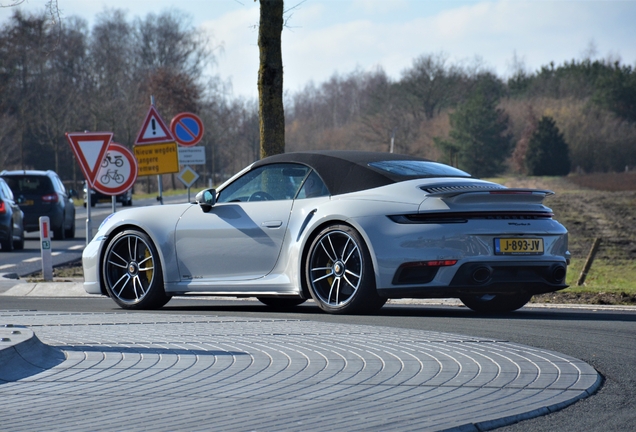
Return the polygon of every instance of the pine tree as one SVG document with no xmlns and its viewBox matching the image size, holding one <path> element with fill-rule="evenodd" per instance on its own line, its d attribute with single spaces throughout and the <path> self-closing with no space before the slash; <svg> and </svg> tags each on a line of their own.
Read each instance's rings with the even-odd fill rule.
<svg viewBox="0 0 636 432">
<path fill-rule="evenodd" d="M 458 167 L 477 177 L 484 177 L 493 176 L 503 171 L 506 158 L 511 154 L 512 138 L 508 131 L 508 117 L 503 110 L 497 108 L 498 99 L 489 96 L 481 89 L 477 89 L 454 113 L 450 114 L 451 133 L 449 141 L 436 141 L 445 152 L 457 154 Z"/>
<path fill-rule="evenodd" d="M 526 164 L 529 174 L 539 176 L 543 175 L 552 176 L 556 176 L 567 175 L 570 170 L 570 162 L 568 146 L 564 139 L 563 135 L 559 130 L 554 120 L 548 116 L 543 116 L 539 122 L 535 131 L 529 140 L 526 156 Z"/>
</svg>

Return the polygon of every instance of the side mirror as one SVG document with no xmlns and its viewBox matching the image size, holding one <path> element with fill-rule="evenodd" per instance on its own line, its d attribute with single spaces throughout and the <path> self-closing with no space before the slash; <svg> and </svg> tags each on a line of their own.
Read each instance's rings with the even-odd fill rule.
<svg viewBox="0 0 636 432">
<path fill-rule="evenodd" d="M 205 213 L 209 212 L 216 202 L 216 189 L 207 189 L 202 191 L 201 191 L 196 195 L 195 199 L 203 211 Z"/>
</svg>

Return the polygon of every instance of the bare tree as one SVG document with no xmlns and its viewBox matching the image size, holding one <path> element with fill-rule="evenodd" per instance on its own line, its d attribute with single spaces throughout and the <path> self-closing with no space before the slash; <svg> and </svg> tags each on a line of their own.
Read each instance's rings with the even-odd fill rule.
<svg viewBox="0 0 636 432">
<path fill-rule="evenodd" d="M 57 47 L 49 52 L 46 70 L 40 89 L 36 96 L 36 100 L 34 116 L 34 126 L 37 130 L 41 142 L 53 151 L 55 172 L 68 171 L 71 167 L 68 162 L 71 158 L 71 153 L 67 142 L 64 137 L 64 133 L 73 129 L 74 125 L 81 121 L 81 114 L 84 103 L 83 91 L 86 75 L 86 49 L 84 36 L 87 32 L 86 22 L 76 18 L 70 18 L 59 30 L 49 34 L 50 42 Z"/>
<path fill-rule="evenodd" d="M 19 144 L 19 167 L 24 168 L 38 162 L 37 158 L 32 158 L 31 153 L 37 154 L 41 152 L 41 146 L 37 137 L 35 113 L 37 112 L 37 99 L 45 84 L 48 66 L 46 53 L 49 49 L 49 26 L 43 14 L 33 15 L 25 15 L 17 10 L 12 17 L 10 23 L 3 28 L 0 33 L 0 55 L 3 77 L 1 109 L 15 118 L 16 132 L 16 138 Z"/>
<path fill-rule="evenodd" d="M 140 86 L 142 81 L 134 60 L 136 40 L 133 27 L 127 20 L 125 13 L 120 10 L 107 10 L 98 15 L 90 35 L 88 47 L 89 81 L 86 91 L 86 97 L 90 118 L 84 128 L 90 130 L 105 130 L 114 132 L 115 141 L 125 144 L 131 144 L 138 130 L 141 115 L 148 98 L 141 104 Z"/>
<path fill-rule="evenodd" d="M 284 9 L 283 0 L 260 0 L 260 15 L 258 41 L 260 57 L 258 79 L 260 130 L 261 150 L 261 158 L 285 152 L 285 125 L 283 101 L 283 72 L 281 42 L 281 35 L 283 27 L 283 17 Z"/>
</svg>

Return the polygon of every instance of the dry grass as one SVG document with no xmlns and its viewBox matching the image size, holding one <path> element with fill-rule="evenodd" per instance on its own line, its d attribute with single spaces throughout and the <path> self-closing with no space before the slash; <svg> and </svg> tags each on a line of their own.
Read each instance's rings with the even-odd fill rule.
<svg viewBox="0 0 636 432">
<path fill-rule="evenodd" d="M 582 175 L 572 175 L 567 177 L 567 180 L 582 187 L 594 190 L 614 192 L 627 191 L 636 191 L 636 172 L 632 171 L 621 173 L 601 173 Z"/>
</svg>

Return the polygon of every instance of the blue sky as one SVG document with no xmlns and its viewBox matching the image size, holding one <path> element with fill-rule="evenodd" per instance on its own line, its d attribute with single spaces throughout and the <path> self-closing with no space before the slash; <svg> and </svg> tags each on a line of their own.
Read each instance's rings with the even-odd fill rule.
<svg viewBox="0 0 636 432">
<path fill-rule="evenodd" d="M 381 66 L 392 78 L 399 79 L 402 71 L 411 66 L 414 58 L 429 53 L 446 55 L 450 63 L 474 64 L 478 57 L 483 66 L 504 77 L 513 72 L 513 58 L 531 72 L 552 61 L 558 64 L 574 59 L 591 58 L 619 59 L 626 64 L 636 66 L 636 1 L 494 0 L 490 1 L 410 0 L 285 0 L 287 21 L 282 44 L 286 91 L 297 91 L 312 81 L 318 85 L 336 73 L 344 75 L 356 70 L 370 70 Z M 63 17 L 78 15 L 90 21 L 106 7 L 126 10 L 130 19 L 177 8 L 192 17 L 192 23 L 208 33 L 216 50 L 218 63 L 213 71 L 226 80 L 231 80 L 234 96 L 257 97 L 256 81 L 258 65 L 257 31 L 258 17 L 258 2 L 245 0 L 57 0 Z M 20 7 L 27 10 L 42 10 L 47 0 L 27 0 Z M 0 8 L 0 23 L 12 14 L 12 8 Z M 0 5 L 8 5 L 16 0 L 0 0 Z"/>
</svg>

